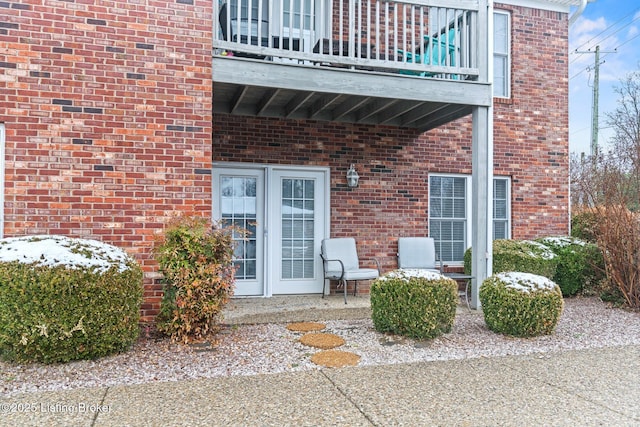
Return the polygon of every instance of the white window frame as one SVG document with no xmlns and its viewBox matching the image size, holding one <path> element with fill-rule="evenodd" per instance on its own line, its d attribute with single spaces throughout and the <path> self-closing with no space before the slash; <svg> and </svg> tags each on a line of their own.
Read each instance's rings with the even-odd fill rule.
<svg viewBox="0 0 640 427">
<path fill-rule="evenodd" d="M 429 206 L 428 213 L 429 235 L 431 236 L 431 229 L 430 225 L 432 220 L 431 213 L 431 177 L 458 178 L 465 178 L 465 211 L 466 215 L 465 222 L 465 237 L 466 251 L 470 244 L 469 240 L 472 233 L 472 204 L 470 195 L 472 194 L 472 179 L 470 175 L 458 174 L 451 174 L 433 173 L 428 176 Z M 506 238 L 511 239 L 511 214 L 512 210 L 511 187 L 511 178 L 507 176 L 494 176 L 494 182 L 497 180 L 506 180 L 506 198 L 507 204 L 506 208 L 507 234 Z M 457 266 L 463 264 L 463 260 L 457 261 L 446 261 L 447 265 Z M 494 216 L 493 221 L 504 221 L 506 218 L 495 218 Z M 436 248 L 440 247 L 436 243 Z"/>
<path fill-rule="evenodd" d="M 511 180 L 509 177 L 499 176 L 494 176 L 494 180 L 493 184 L 494 186 L 493 199 L 494 197 L 493 206 L 493 240 L 496 240 L 495 232 L 497 228 L 495 223 L 498 221 L 502 222 L 506 221 L 506 234 L 505 239 L 511 239 Z M 495 192 L 495 187 L 496 181 L 500 181 L 506 181 L 506 218 L 496 218 L 496 214 L 497 210 L 495 205 L 496 201 Z"/>
<path fill-rule="evenodd" d="M 496 83 L 496 79 L 497 71 L 495 65 L 493 72 L 494 76 L 493 87 L 494 97 L 499 98 L 511 98 L 511 71 L 512 67 L 511 42 L 511 15 L 509 12 L 505 11 L 494 10 L 494 16 L 493 55 L 494 65 L 496 58 L 499 58 L 506 61 L 505 79 L 504 84 L 501 89 L 501 93 L 497 94 L 498 85 Z M 496 29 L 495 22 L 498 15 L 506 17 L 507 21 L 506 48 L 506 52 L 497 52 L 495 45 L 495 39 L 496 41 L 495 33 Z"/>
</svg>

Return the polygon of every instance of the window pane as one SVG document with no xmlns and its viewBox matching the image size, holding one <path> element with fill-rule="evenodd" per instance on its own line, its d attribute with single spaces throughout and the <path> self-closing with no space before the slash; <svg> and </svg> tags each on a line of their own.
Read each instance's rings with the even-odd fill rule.
<svg viewBox="0 0 640 427">
<path fill-rule="evenodd" d="M 507 193 L 506 195 L 507 185 L 507 180 L 503 179 L 494 179 L 494 197 L 498 199 L 506 199 Z"/>
<path fill-rule="evenodd" d="M 452 178 L 443 178 L 442 183 L 442 196 L 445 197 L 453 197 L 454 195 L 454 182 Z"/>
<path fill-rule="evenodd" d="M 503 97 L 507 97 L 507 75 L 506 77 L 507 69 L 507 57 L 494 56 L 494 96 Z"/>
<path fill-rule="evenodd" d="M 466 183 L 464 178 L 456 178 L 454 182 L 454 197 L 460 198 L 464 198 L 466 193 Z"/>
<path fill-rule="evenodd" d="M 505 221 L 494 221 L 494 237 L 493 235 L 494 240 L 497 239 L 506 239 L 508 238 L 507 231 L 507 222 Z"/>
<path fill-rule="evenodd" d="M 282 197 L 291 199 L 293 195 L 292 182 L 291 180 L 283 180 L 282 183 Z"/>
<path fill-rule="evenodd" d="M 454 204 L 453 217 L 458 218 L 465 218 L 466 203 L 465 199 L 456 199 L 455 201 L 454 199 Z"/>
<path fill-rule="evenodd" d="M 441 195 L 441 178 L 439 177 L 431 177 L 430 180 L 430 185 L 429 192 L 432 197 L 440 197 Z"/>
<path fill-rule="evenodd" d="M 507 214 L 506 203 L 506 201 L 504 201 L 494 200 L 494 219 L 505 219 Z"/>
<path fill-rule="evenodd" d="M 452 223 L 452 239 L 455 240 L 460 241 L 464 241 L 465 233 L 465 226 L 466 226 L 465 222 L 459 221 Z"/>
<path fill-rule="evenodd" d="M 443 208 L 442 217 L 445 218 L 452 218 L 456 215 L 454 215 L 454 210 L 453 206 L 454 204 L 454 200 L 452 199 L 444 199 L 446 200 L 442 200 Z"/>
<path fill-rule="evenodd" d="M 293 197 L 297 199 L 300 199 L 304 197 L 304 181 L 302 180 L 293 180 Z"/>
<path fill-rule="evenodd" d="M 311 180 L 305 180 L 305 198 L 309 199 L 313 199 L 314 197 L 314 186 L 315 182 Z"/>
<path fill-rule="evenodd" d="M 429 209 L 430 207 L 430 215 L 433 217 L 442 217 L 441 200 L 438 198 L 432 198 L 430 204 Z"/>
<path fill-rule="evenodd" d="M 245 264 L 245 276 L 248 278 L 255 278 L 256 276 L 256 261 L 246 261 Z"/>
<path fill-rule="evenodd" d="M 432 220 L 429 224 L 429 235 L 437 241 L 439 241 L 441 236 L 440 229 L 441 229 L 440 225 L 440 221 L 436 221 Z"/>
<path fill-rule="evenodd" d="M 509 15 L 506 13 L 500 13 L 496 12 L 494 15 L 494 75 L 493 88 L 494 96 L 499 97 L 507 97 L 510 95 L 509 80 L 510 72 L 509 68 L 510 44 L 510 28 Z"/>
<path fill-rule="evenodd" d="M 283 260 L 282 263 L 282 270 L 281 274 L 283 279 L 288 279 L 292 278 L 292 261 L 287 260 Z"/>
<path fill-rule="evenodd" d="M 506 54 L 508 51 L 508 15 L 501 13 L 494 13 L 494 51 L 497 53 L 501 53 Z"/>
</svg>

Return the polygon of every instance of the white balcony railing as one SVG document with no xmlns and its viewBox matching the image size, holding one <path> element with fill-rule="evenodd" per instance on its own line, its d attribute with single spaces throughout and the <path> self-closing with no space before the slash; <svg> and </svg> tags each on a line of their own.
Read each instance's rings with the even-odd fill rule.
<svg viewBox="0 0 640 427">
<path fill-rule="evenodd" d="M 214 52 L 218 55 L 254 58 L 284 63 L 323 65 L 459 80 L 478 80 L 478 41 L 487 35 L 478 34 L 478 29 L 488 27 L 478 24 L 478 0 L 401 0 L 393 1 L 371 0 L 230 0 L 220 3 L 216 0 L 214 4 L 214 12 L 218 18 L 214 23 Z"/>
</svg>

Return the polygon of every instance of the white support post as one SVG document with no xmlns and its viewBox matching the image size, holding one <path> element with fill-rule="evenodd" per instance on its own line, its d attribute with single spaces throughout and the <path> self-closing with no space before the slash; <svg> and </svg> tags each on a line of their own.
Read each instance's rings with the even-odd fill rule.
<svg viewBox="0 0 640 427">
<path fill-rule="evenodd" d="M 475 309 L 480 308 L 479 289 L 483 281 L 492 274 L 493 205 L 493 107 L 474 107 L 472 114 L 473 129 L 472 134 L 472 232 L 471 240 L 472 250 L 472 270 L 473 278 L 470 306 Z M 478 16 L 478 66 L 480 74 L 480 81 L 493 82 L 493 2 L 489 0 L 480 0 Z"/>
<path fill-rule="evenodd" d="M 480 308 L 479 293 L 479 288 L 483 281 L 492 274 L 493 199 L 493 123 L 491 107 L 474 107 L 473 113 L 472 160 L 472 234 L 471 238 L 472 254 L 472 273 L 474 277 L 472 284 L 472 289 L 470 305 L 475 309 Z"/>
</svg>

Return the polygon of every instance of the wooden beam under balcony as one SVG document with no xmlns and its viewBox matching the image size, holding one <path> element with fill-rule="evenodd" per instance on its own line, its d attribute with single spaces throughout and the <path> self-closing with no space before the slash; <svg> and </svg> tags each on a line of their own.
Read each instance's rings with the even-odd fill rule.
<svg viewBox="0 0 640 427">
<path fill-rule="evenodd" d="M 310 119 L 367 124 L 380 124 L 414 128 L 425 131 L 471 113 L 473 106 L 490 106 L 492 98 L 491 85 L 474 81 L 443 79 L 414 76 L 376 70 L 287 63 L 233 57 L 215 56 L 213 60 L 214 113 L 297 119 Z"/>
</svg>

